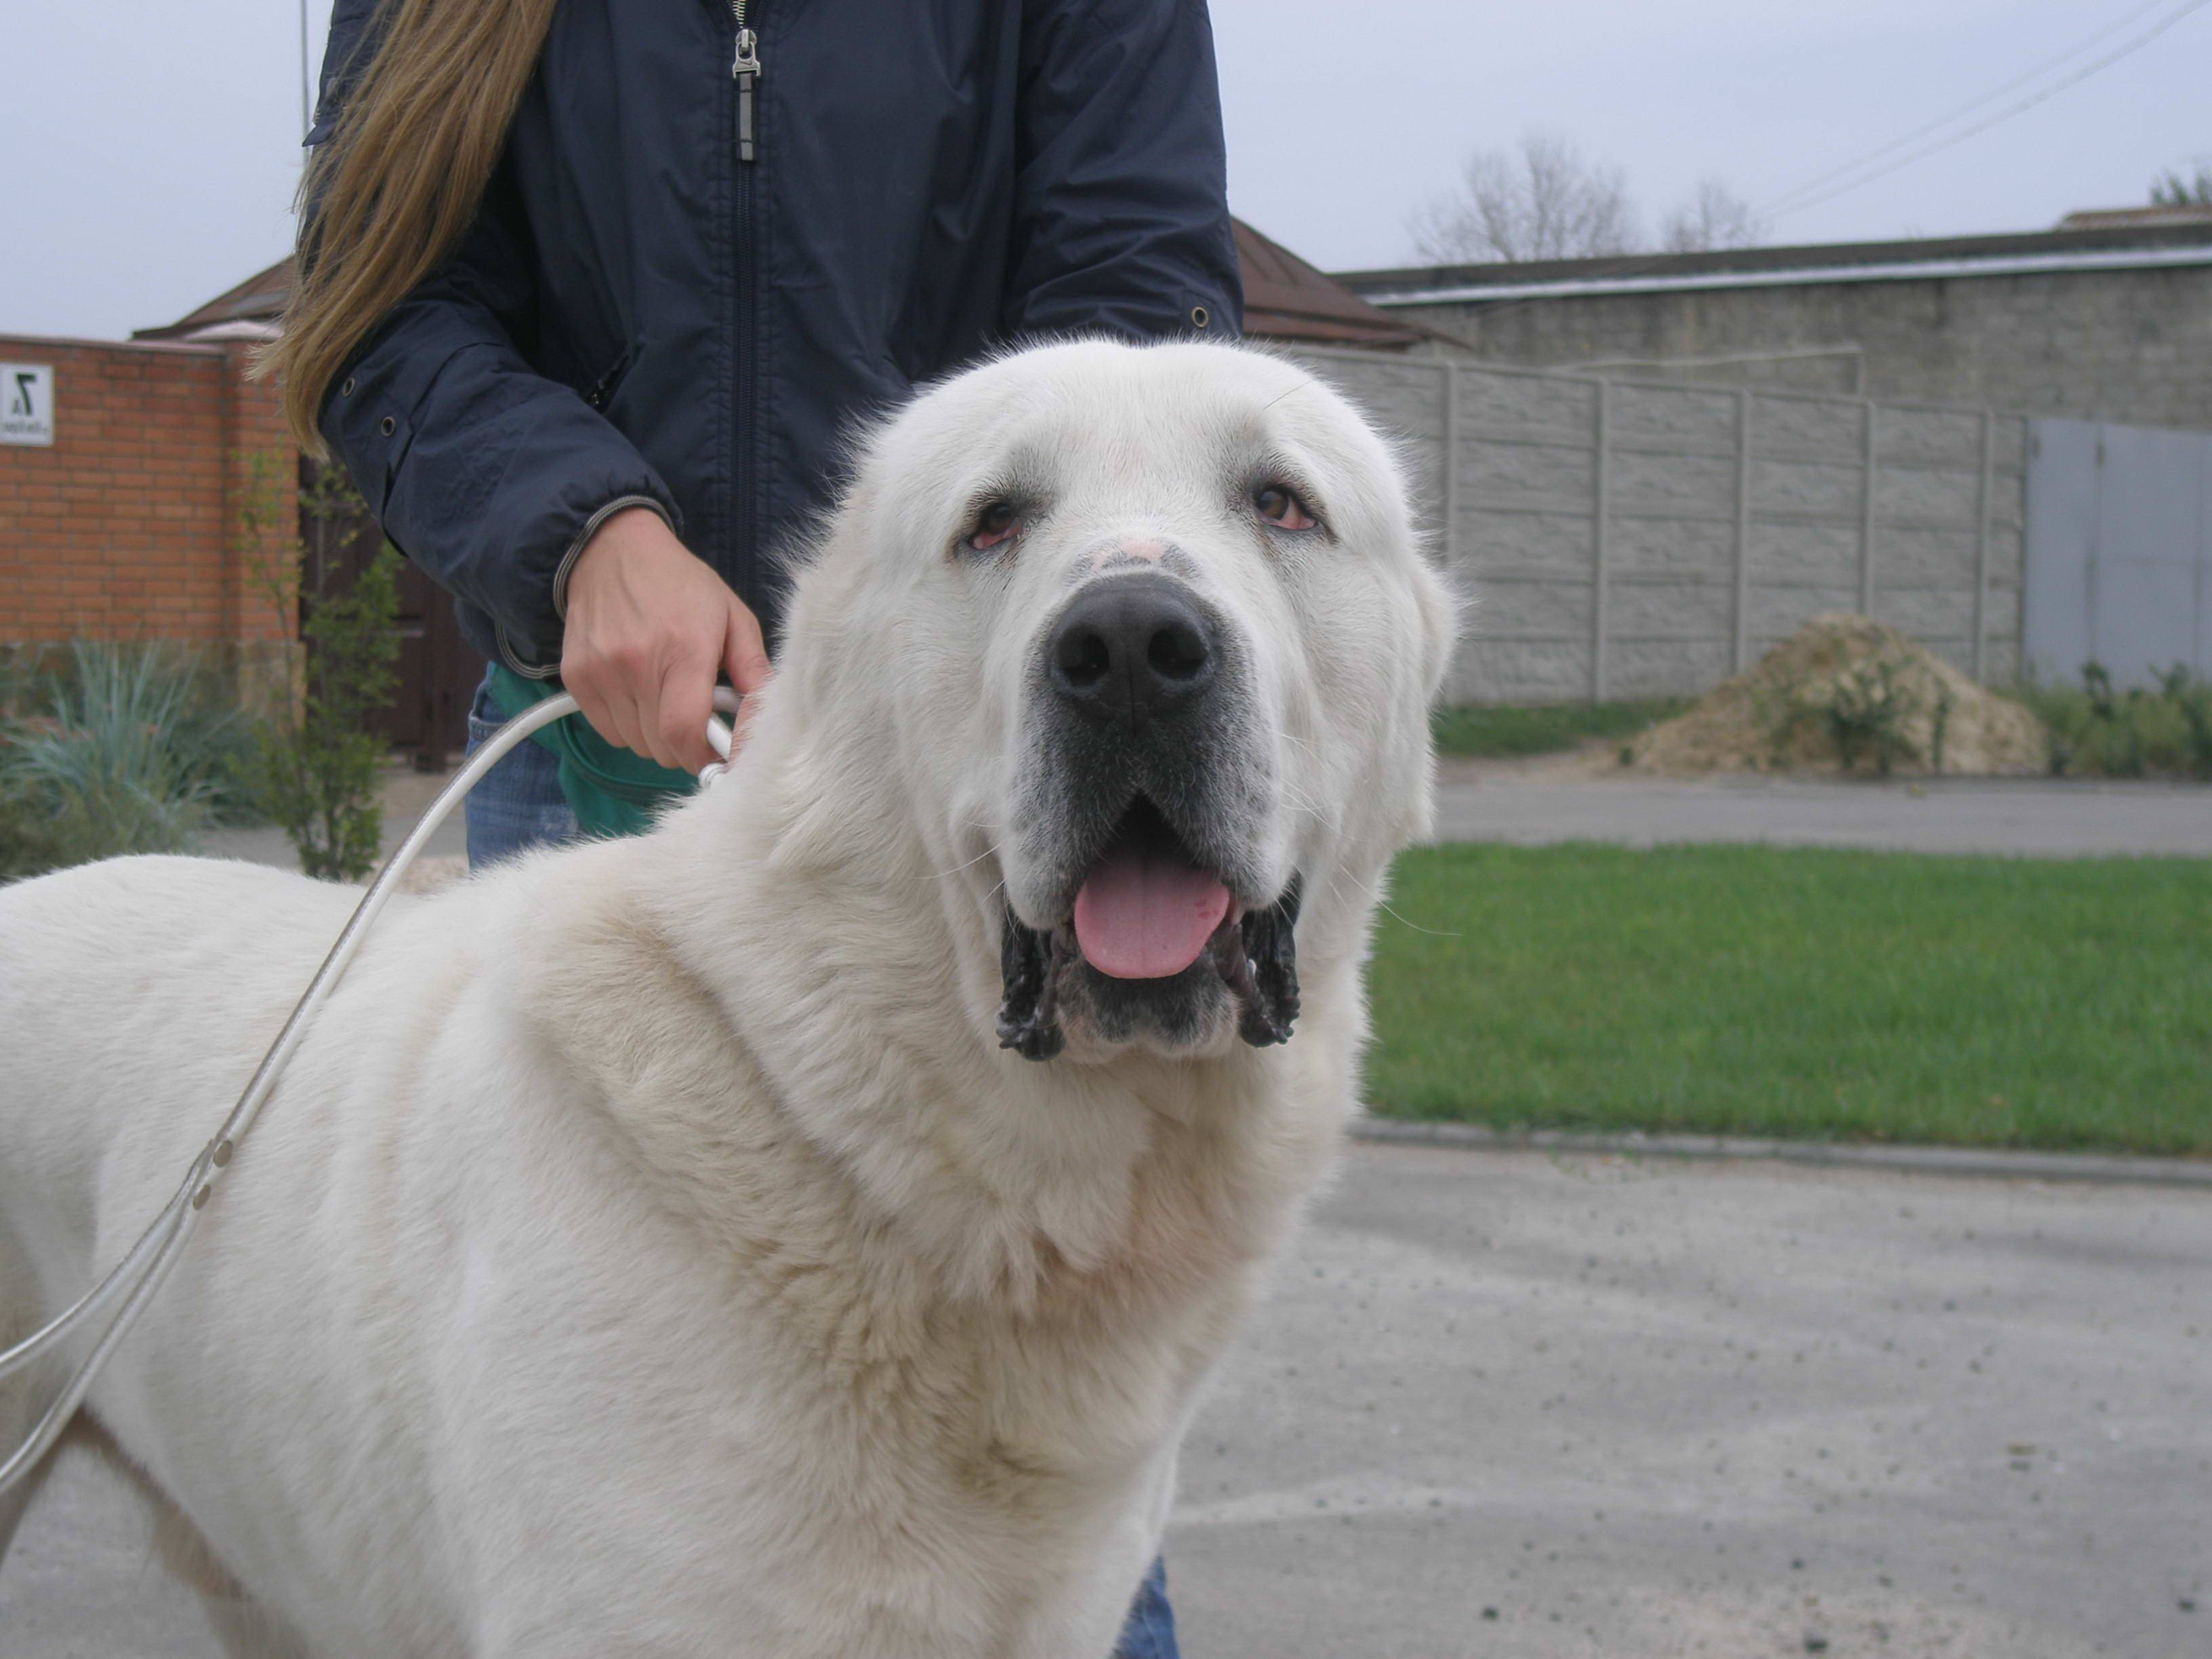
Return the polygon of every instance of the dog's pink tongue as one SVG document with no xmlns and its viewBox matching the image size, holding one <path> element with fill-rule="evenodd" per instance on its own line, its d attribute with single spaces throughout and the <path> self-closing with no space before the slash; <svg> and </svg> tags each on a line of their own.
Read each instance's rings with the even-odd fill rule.
<svg viewBox="0 0 2212 1659">
<path fill-rule="evenodd" d="M 1123 979 L 1158 979 L 1177 975 L 1194 963 L 1228 912 L 1231 897 L 1223 882 L 1174 856 L 1122 845 L 1113 848 L 1085 882 L 1075 901 L 1073 923 L 1085 960 L 1103 974 Z"/>
</svg>

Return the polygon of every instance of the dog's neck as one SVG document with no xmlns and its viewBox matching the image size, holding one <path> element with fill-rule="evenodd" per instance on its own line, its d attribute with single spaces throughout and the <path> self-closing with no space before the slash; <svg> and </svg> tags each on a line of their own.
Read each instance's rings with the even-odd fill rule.
<svg viewBox="0 0 2212 1659">
<path fill-rule="evenodd" d="M 723 1012 L 795 1146 L 846 1187 L 851 1202 L 952 1298 L 1039 1310 L 1115 1282 L 1194 1285 L 1265 1256 L 1328 1164 L 1347 1109 L 1359 1018 L 1314 1018 L 1288 1047 L 1192 1061 L 1137 1054 L 1102 1064 L 1027 1061 L 999 1048 L 991 1034 L 997 945 L 931 868 L 890 769 L 825 756 L 770 709 L 737 769 L 655 835 L 666 848 L 653 867 L 687 872 L 677 889 L 654 889 L 659 933 Z M 1310 964 L 1313 1006 L 1358 997 L 1349 955 Z M 771 1025 L 756 1011 L 783 1011 Z"/>
</svg>

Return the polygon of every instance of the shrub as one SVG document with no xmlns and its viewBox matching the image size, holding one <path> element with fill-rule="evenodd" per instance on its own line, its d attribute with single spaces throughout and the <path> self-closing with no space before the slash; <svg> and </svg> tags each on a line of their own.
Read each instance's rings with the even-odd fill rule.
<svg viewBox="0 0 2212 1659">
<path fill-rule="evenodd" d="M 397 555 L 386 546 L 349 586 L 311 594 L 301 632 L 309 647 L 307 684 L 299 707 L 260 725 L 254 767 L 257 802 L 270 818 L 286 830 L 308 875 L 350 881 L 369 873 L 380 851 L 382 823 L 379 786 L 389 744 L 368 722 L 395 695 L 398 648 Z"/>
<path fill-rule="evenodd" d="M 15 672 L 0 738 L 0 876 L 22 876 L 58 866 L 127 854 L 192 851 L 200 830 L 240 793 L 234 769 L 239 744 L 237 716 L 222 707 L 212 677 L 197 656 L 166 644 L 121 644 L 79 641 L 56 670 Z"/>
<path fill-rule="evenodd" d="M 275 452 L 249 452 L 239 458 L 246 484 L 239 517 L 240 556 L 268 601 L 280 611 L 298 605 L 307 654 L 306 684 L 278 714 L 257 724 L 251 770 L 256 805 L 288 832 L 307 874 L 324 878 L 357 880 L 373 869 L 380 849 L 382 823 L 379 787 L 388 744 L 370 723 L 395 695 L 399 648 L 398 556 L 387 544 L 346 586 L 336 582 L 329 538 L 331 523 L 366 512 L 341 470 L 326 466 L 301 486 L 303 517 L 315 526 L 313 545 L 288 534 L 281 554 L 268 553 L 268 532 L 276 523 L 280 458 Z"/>
<path fill-rule="evenodd" d="M 1813 709 L 1826 727 L 1844 772 L 1856 771 L 1860 758 L 1871 754 L 1878 775 L 1888 776 L 1898 761 L 1918 758 L 1918 750 L 1906 735 L 1905 726 L 1919 712 L 1918 700 L 1899 682 L 1898 665 L 1879 659 L 1865 663 L 1838 678 L 1827 698 Z"/>
<path fill-rule="evenodd" d="M 1754 708 L 1767 732 L 1771 767 L 1783 770 L 1798 750 L 1801 732 L 1817 732 L 1845 773 L 1856 772 L 1862 760 L 1870 758 L 1879 776 L 1889 776 L 1899 762 L 1919 759 L 1922 753 L 1907 730 L 1922 712 L 1922 702 L 1902 678 L 1904 664 L 1879 655 L 1845 668 L 1832 679 L 1811 684 L 1793 678 L 1754 691 Z M 1942 688 L 1935 713 L 1936 769 L 1940 770 L 1952 709 L 1948 688 Z"/>
<path fill-rule="evenodd" d="M 2042 718 L 2050 733 L 2049 765 L 2053 775 L 2075 772 L 2119 777 L 2191 776 L 2212 781 L 2212 685 L 2179 665 L 2158 675 L 2156 689 L 2118 690 L 2101 664 L 2085 664 L 2080 686 L 2027 684 L 2017 695 Z"/>
</svg>

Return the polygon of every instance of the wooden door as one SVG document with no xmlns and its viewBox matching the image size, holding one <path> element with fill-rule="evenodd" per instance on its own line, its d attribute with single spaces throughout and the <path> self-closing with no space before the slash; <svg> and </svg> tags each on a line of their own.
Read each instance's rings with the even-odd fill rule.
<svg viewBox="0 0 2212 1659">
<path fill-rule="evenodd" d="M 398 583 L 401 647 L 398 662 L 398 689 L 378 724 L 395 747 L 409 754 L 419 769 L 441 770 L 459 757 L 465 744 L 467 713 L 486 662 L 461 636 L 452 599 L 411 562 L 403 562 Z M 322 583 L 341 589 L 353 580 L 384 544 L 380 530 L 356 495 L 343 486 L 342 472 L 304 457 L 301 463 L 301 517 L 306 585 Z"/>
</svg>

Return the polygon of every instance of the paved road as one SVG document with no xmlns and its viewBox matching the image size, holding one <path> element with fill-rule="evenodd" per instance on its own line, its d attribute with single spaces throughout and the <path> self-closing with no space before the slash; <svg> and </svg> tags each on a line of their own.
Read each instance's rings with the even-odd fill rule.
<svg viewBox="0 0 2212 1659">
<path fill-rule="evenodd" d="M 1949 779 L 1926 782 L 1826 781 L 1736 776 L 1697 781 L 1558 775 L 1543 770 L 1447 763 L 1439 797 L 1438 838 L 1537 845 L 1584 840 L 1647 846 L 1677 842 L 1744 842 L 1958 854 L 1986 853 L 2053 856 L 2152 854 L 2212 856 L 2212 789 L 2203 786 L 2074 781 Z"/>
<path fill-rule="evenodd" d="M 452 771 L 428 775 L 396 763 L 386 769 L 380 788 L 384 811 L 380 857 L 395 850 L 452 775 Z M 244 860 L 296 870 L 298 860 L 284 832 L 273 825 L 263 824 L 243 828 L 219 829 L 203 836 L 204 851 L 210 856 Z M 465 859 L 466 848 L 463 811 L 459 806 L 434 834 L 424 852 L 424 858 Z"/>
<path fill-rule="evenodd" d="M 2212 1194 L 1746 1165 L 1695 1165 L 1370 1146 L 1351 1152 L 1346 1180 L 1322 1208 L 1188 1441 L 1169 1560 L 1191 1659 L 1631 1659 L 1694 1654 L 2174 1659 L 2212 1647 Z M 212 1659 L 213 1645 L 87 1468 L 33 1516 L 0 1580 L 0 1651 L 12 1659 Z"/>
<path fill-rule="evenodd" d="M 2170 854 L 2212 857 L 2212 789 L 2203 786 L 2074 781 L 1950 779 L 1926 783 L 1848 782 L 1736 776 L 1697 781 L 1611 776 L 1547 757 L 1534 763 L 1446 762 L 1441 774 L 1437 836 L 1444 840 L 1492 840 L 1527 845 L 1588 840 L 1643 846 L 1688 842 L 1746 842 L 1948 853 L 1992 853 L 2044 855 Z M 393 849 L 450 775 L 426 775 L 395 766 L 384 780 L 385 852 Z M 216 831 L 205 839 L 209 854 L 297 867 L 282 830 L 263 827 Z M 459 811 L 433 837 L 426 855 L 450 860 L 466 850 Z"/>
</svg>

